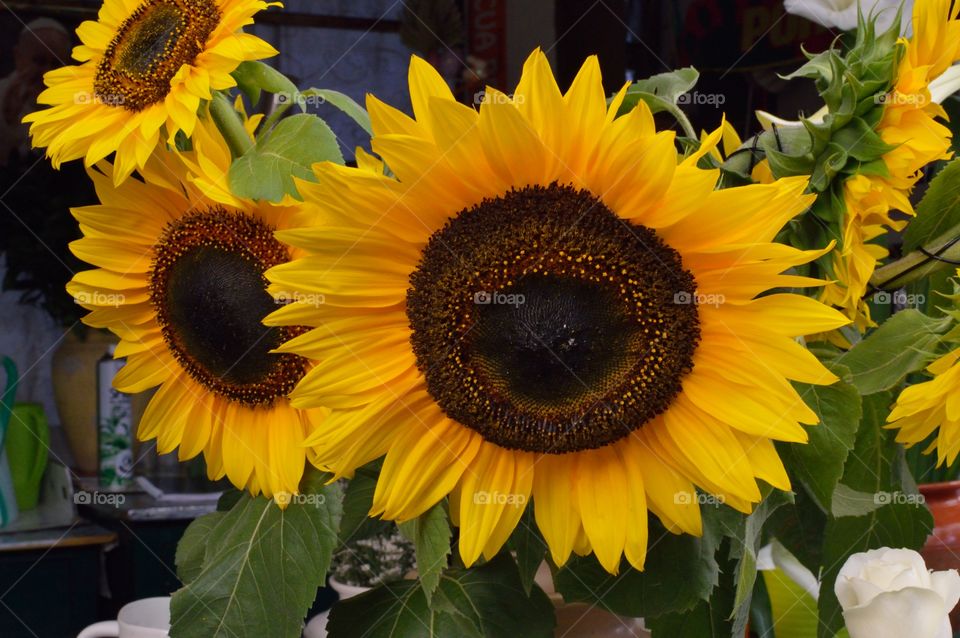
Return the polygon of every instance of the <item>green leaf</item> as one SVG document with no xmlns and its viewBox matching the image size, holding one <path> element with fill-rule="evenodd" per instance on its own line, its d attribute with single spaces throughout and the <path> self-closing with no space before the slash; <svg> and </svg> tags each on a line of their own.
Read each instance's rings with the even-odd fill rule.
<svg viewBox="0 0 960 638">
<path fill-rule="evenodd" d="M 383 462 L 379 460 L 358 469 L 352 479 L 347 484 L 343 501 L 343 513 L 340 526 L 339 536 L 341 543 L 346 543 L 351 540 L 373 537 L 387 533 L 393 523 L 382 519 L 369 517 L 369 512 L 372 507 L 373 497 L 376 487 L 379 465 Z"/>
<path fill-rule="evenodd" d="M 757 580 L 753 594 L 751 598 L 749 617 L 750 626 L 750 630 L 753 635 L 772 638 L 775 636 L 774 621 L 770 597 L 762 574 Z"/>
<path fill-rule="evenodd" d="M 240 64 L 232 74 L 243 92 L 251 98 L 251 103 L 259 102 L 259 93 L 261 89 L 274 94 L 283 94 L 292 95 L 297 93 L 297 87 L 290 79 L 268 64 L 258 61 L 247 61 Z M 251 96 L 256 95 L 256 100 Z"/>
<path fill-rule="evenodd" d="M 254 62 L 247 61 L 242 63 L 235 69 L 231 75 L 237 83 L 238 87 L 251 104 L 257 104 L 261 96 L 261 89 L 256 80 L 256 68 Z"/>
<path fill-rule="evenodd" d="M 303 617 L 315 599 L 318 587 L 323 585 L 334 547 L 341 513 L 339 487 L 331 484 L 318 491 L 303 491 L 304 503 L 295 502 L 282 511 L 270 498 L 245 496 L 228 512 L 221 514 L 217 524 L 206 533 L 203 569 L 172 596 L 172 638 L 254 636 L 295 637 L 300 635 Z"/>
<path fill-rule="evenodd" d="M 904 253 L 909 252 L 929 243 L 949 230 L 960 225 L 960 161 L 955 160 L 949 163 L 931 182 L 923 198 L 916 209 L 917 215 L 909 223 L 904 234 Z"/>
<path fill-rule="evenodd" d="M 200 517 L 191 522 L 185 531 L 176 548 L 175 563 L 177 574 L 182 583 L 186 584 L 194 580 L 202 571 L 208 536 L 227 514 L 221 511 L 217 511 Z"/>
<path fill-rule="evenodd" d="M 512 533 L 509 543 L 511 549 L 516 555 L 516 559 L 521 580 L 525 591 L 529 593 L 535 580 L 535 576 L 546 555 L 547 545 L 539 531 L 535 521 L 532 507 L 527 507 L 518 524 Z"/>
<path fill-rule="evenodd" d="M 707 599 L 718 581 L 719 569 L 715 555 L 721 536 L 704 520 L 704 536 L 700 538 L 684 534 L 675 535 L 665 530 L 659 522 L 650 518 L 650 548 L 643 573 L 622 563 L 619 575 L 614 576 L 606 572 L 594 556 L 572 557 L 555 575 L 556 588 L 566 602 L 582 602 L 600 606 L 617 614 L 633 617 L 653 617 L 667 613 L 691 610 L 699 601 Z M 704 513 L 712 508 L 704 507 Z"/>
<path fill-rule="evenodd" d="M 286 193 L 300 200 L 294 181 L 295 177 L 310 181 L 316 181 L 311 168 L 314 163 L 328 161 L 343 164 L 343 157 L 336 137 L 330 128 L 318 117 L 306 114 L 298 114 L 285 119 L 256 143 L 254 147 L 233 162 L 228 174 L 231 191 L 236 195 L 256 200 L 280 201 Z"/>
<path fill-rule="evenodd" d="M 795 495 L 795 502 L 792 506 L 780 508 L 773 513 L 767 526 L 767 533 L 775 538 L 808 569 L 813 573 L 817 573 L 822 560 L 822 539 L 827 520 L 827 516 L 815 502 L 806 490 L 799 490 Z"/>
<path fill-rule="evenodd" d="M 743 635 L 749 618 L 751 599 L 757 576 L 757 554 L 760 548 L 764 526 L 773 512 L 782 506 L 794 502 L 792 493 L 773 489 L 745 520 L 742 537 L 731 539 L 731 560 L 736 560 L 736 564 L 733 582 L 735 589 L 735 594 L 732 604 L 732 610 L 728 619 L 734 622 L 732 630 L 734 636 Z"/>
<path fill-rule="evenodd" d="M 647 79 L 634 82 L 628 89 L 623 101 L 618 111 L 618 117 L 630 112 L 642 101 L 648 105 L 652 113 L 667 112 L 673 116 L 683 129 L 685 135 L 693 140 L 697 139 L 696 133 L 685 113 L 677 106 L 681 96 L 694 87 L 699 77 L 699 73 L 692 66 L 674 71 L 655 75 Z"/>
<path fill-rule="evenodd" d="M 620 114 L 628 112 L 639 102 L 637 94 L 650 94 L 676 105 L 679 97 L 693 89 L 699 78 L 699 73 L 694 67 L 687 67 L 670 72 L 658 74 L 646 79 L 635 81 L 628 89 Z"/>
<path fill-rule="evenodd" d="M 674 612 L 647 620 L 653 636 L 711 638 L 739 638 L 745 635 L 743 626 L 738 630 L 730 619 L 730 611 L 735 607 L 734 598 L 735 585 L 733 575 L 735 570 L 731 561 L 727 560 L 723 563 L 719 585 L 708 600 L 701 600 L 691 609 L 681 613 Z"/>
<path fill-rule="evenodd" d="M 435 592 L 433 608 L 428 605 L 423 589 L 415 581 L 399 581 L 382 586 L 334 605 L 327 626 L 330 638 L 351 638 L 357 636 L 368 638 L 448 637 L 452 638 L 469 637 L 500 638 L 506 636 L 553 637 L 555 621 L 553 605 L 544 592 L 535 586 L 529 596 L 525 594 L 510 555 L 501 554 L 481 566 L 468 569 L 453 568 L 445 571 Z"/>
<path fill-rule="evenodd" d="M 399 525 L 401 531 L 415 546 L 419 579 L 428 603 L 431 603 L 432 596 L 439 583 L 442 571 L 446 568 L 451 548 L 450 544 L 452 532 L 443 502 L 436 504 L 421 516 Z"/>
<path fill-rule="evenodd" d="M 819 80 L 828 83 L 833 80 L 835 65 L 833 61 L 837 54 L 834 50 L 830 49 L 812 56 L 808 55 L 809 60 L 797 70 L 789 74 L 781 76 L 784 80 L 788 80 L 798 78 L 805 78 Z"/>
<path fill-rule="evenodd" d="M 877 494 L 872 492 L 860 492 L 842 484 L 837 485 L 834 492 L 831 510 L 831 515 L 836 518 L 848 516 L 862 516 L 870 513 L 879 508 L 882 504 L 878 502 Z"/>
<path fill-rule="evenodd" d="M 884 490 L 893 490 L 901 487 L 903 478 L 898 466 L 903 450 L 895 441 L 895 432 L 883 428 L 893 400 L 892 392 L 884 392 L 864 398 L 861 422 L 858 430 L 854 448 L 847 461 L 842 479 L 842 483 L 851 489 L 865 493 L 873 493 Z"/>
<path fill-rule="evenodd" d="M 841 130 L 834 133 L 833 142 L 845 148 L 851 157 L 862 162 L 870 162 L 878 159 L 896 147 L 883 142 L 879 135 L 862 118 L 853 118 L 850 123 Z"/>
<path fill-rule="evenodd" d="M 773 174 L 778 177 L 797 175 L 809 175 L 814 168 L 813 145 L 813 139 L 808 130 L 803 127 L 790 126 L 792 127 L 777 127 L 772 130 L 761 133 L 759 139 L 759 145 L 767 157 Z"/>
<path fill-rule="evenodd" d="M 842 482 L 852 490 L 862 493 L 875 495 L 877 502 L 887 502 L 865 516 L 848 516 L 829 520 L 826 527 L 823 548 L 823 571 L 818 605 L 820 620 L 818 635 L 822 638 L 830 638 L 843 627 L 842 611 L 834 593 L 834 584 L 840 569 L 851 554 L 885 546 L 917 549 L 922 547 L 932 527 L 932 515 L 917 499 L 900 498 L 913 495 L 906 492 L 912 487 L 904 484 L 901 470 L 903 449 L 895 442 L 895 434 L 883 427 L 893 397 L 888 391 L 864 398 L 863 415 L 855 446 L 848 459 Z"/>
<path fill-rule="evenodd" d="M 221 495 L 218 500 L 217 507 L 217 512 L 225 512 L 231 510 L 236 503 L 243 498 L 245 492 L 232 488 L 227 488 Z"/>
<path fill-rule="evenodd" d="M 808 444 L 777 444 L 780 455 L 790 476 L 800 481 L 824 512 L 830 512 L 834 489 L 842 476 L 845 461 L 854 444 L 856 432 L 861 416 L 861 399 L 857 388 L 847 383 L 839 381 L 829 386 L 796 384 L 797 391 L 806 403 L 820 417 L 820 424 L 807 428 L 809 439 Z M 851 373 L 843 366 L 833 365 L 830 370 L 843 379 Z"/>
<path fill-rule="evenodd" d="M 318 97 L 343 112 L 357 123 L 367 134 L 373 136 L 372 127 L 370 118 L 366 110 L 355 101 L 347 95 L 338 91 L 327 89 L 310 88 L 301 94 L 306 97 Z"/>
<path fill-rule="evenodd" d="M 907 309 L 894 315 L 837 360 L 851 371 L 853 384 L 862 394 L 867 395 L 891 389 L 902 381 L 906 375 L 925 367 L 933 355 L 933 351 L 940 340 L 940 334 L 948 328 L 953 320 L 949 318 L 932 318 L 914 309 Z"/>
</svg>

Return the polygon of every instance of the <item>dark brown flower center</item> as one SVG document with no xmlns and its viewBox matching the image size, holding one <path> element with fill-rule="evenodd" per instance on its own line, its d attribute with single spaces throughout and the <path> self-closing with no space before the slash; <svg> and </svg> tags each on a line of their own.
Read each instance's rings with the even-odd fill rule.
<svg viewBox="0 0 960 638">
<path fill-rule="evenodd" d="M 122 23 L 99 64 L 94 82 L 95 98 L 104 103 L 136 111 L 164 100 L 170 89 L 170 81 L 184 64 L 193 63 L 221 18 L 219 7 L 213 0 L 145 0 L 142 4 Z"/>
<path fill-rule="evenodd" d="M 623 221 L 591 193 L 556 185 L 524 187 L 459 213 L 431 237 L 412 276 L 407 301 L 414 352 L 430 393 L 447 415 L 481 434 L 485 439 L 506 448 L 556 454 L 602 447 L 622 438 L 667 409 L 680 390 L 682 379 L 690 370 L 700 334 L 694 277 L 684 268 L 679 254 L 648 228 Z"/>
<path fill-rule="evenodd" d="M 169 224 L 155 248 L 156 254 L 150 280 L 151 299 L 166 343 L 176 359 L 193 379 L 213 392 L 250 406 L 267 405 L 290 392 L 306 371 L 306 360 L 296 355 L 271 353 L 279 344 L 305 331 L 299 327 L 267 328 L 261 321 L 276 307 L 275 301 L 266 291 L 267 281 L 263 274 L 267 268 L 290 261 L 288 251 L 273 235 L 273 229 L 249 215 L 214 209 L 187 215 Z"/>
</svg>

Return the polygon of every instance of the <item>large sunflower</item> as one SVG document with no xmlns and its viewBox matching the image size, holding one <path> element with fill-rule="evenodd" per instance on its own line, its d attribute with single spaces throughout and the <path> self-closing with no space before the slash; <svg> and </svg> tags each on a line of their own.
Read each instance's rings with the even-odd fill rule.
<svg viewBox="0 0 960 638">
<path fill-rule="evenodd" d="M 268 57 L 278 53 L 267 42 L 239 30 L 253 21 L 252 16 L 270 5 L 262 0 L 105 0 L 96 21 L 84 21 L 77 32 L 83 44 L 74 49 L 73 57 L 82 64 L 66 66 L 49 72 L 44 79 L 48 88 L 38 97 L 38 103 L 52 107 L 27 115 L 34 147 L 45 147 L 53 165 L 83 157 L 88 167 L 116 151 L 113 174 L 116 184 L 129 176 L 134 169 L 143 166 L 158 142 L 162 131 L 171 142 L 180 130 L 190 136 L 196 124 L 199 102 L 212 99 L 211 91 L 229 88 L 236 84 L 230 75 L 241 62 Z"/>
<path fill-rule="evenodd" d="M 211 479 L 226 477 L 239 488 L 274 496 L 296 492 L 306 463 L 303 443 L 326 412 L 294 409 L 286 397 L 310 365 L 300 356 L 270 354 L 270 350 L 302 330 L 295 327 L 268 330 L 260 322 L 281 301 L 268 295 L 263 271 L 291 258 L 292 250 L 275 240 L 275 229 L 311 223 L 302 207 L 258 205 L 231 196 L 226 177 L 231 155 L 216 130 L 202 121 L 193 135 L 194 151 L 179 156 L 158 150 L 141 169 L 145 182 L 132 177 L 117 187 L 112 182 L 114 167 L 104 161 L 90 172 L 102 204 L 72 210 L 85 236 L 70 245 L 74 254 L 98 268 L 76 274 L 67 289 L 90 312 L 83 321 L 90 326 L 109 329 L 122 339 L 115 356 L 128 358 L 113 384 L 120 391 L 134 393 L 158 386 L 137 430 L 140 440 L 156 439 L 160 454 L 178 449 L 182 461 L 203 452 Z"/>
<path fill-rule="evenodd" d="M 815 300 L 795 294 L 758 295 L 775 287 L 818 285 L 819 281 L 779 273 L 824 254 L 771 243 L 779 228 L 810 204 L 802 177 L 716 192 L 718 171 L 697 169 L 697 160 L 719 143 L 721 130 L 709 136 L 698 152 L 678 163 L 673 131 L 658 132 L 645 104 L 617 119 L 625 88 L 607 105 L 596 58 L 588 58 L 566 95 L 560 93 L 543 53 L 536 51 L 527 61 L 513 97 L 489 89 L 479 112 L 457 103 L 436 70 L 414 57 L 409 78 L 415 120 L 372 97 L 367 100 L 374 128 L 373 147 L 398 179 L 326 164 L 317 166 L 319 184 L 302 184 L 304 197 L 322 214 L 323 225 L 277 235 L 310 255 L 267 272 L 273 289 L 325 295 L 325 305 L 292 304 L 268 317 L 268 326 L 307 325 L 313 329 L 279 348 L 318 361 L 291 395 L 294 406 L 326 406 L 333 413 L 307 442 L 316 446 L 319 464 L 339 476 L 386 454 L 370 513 L 401 521 L 415 517 L 449 494 L 453 521 L 460 526 L 459 550 L 466 564 L 499 551 L 532 496 L 536 520 L 558 565 L 572 552 L 594 552 L 607 570 L 616 572 L 623 553 L 632 566 L 644 567 L 648 508 L 673 532 L 701 533 L 696 484 L 745 513 L 761 497 L 756 478 L 786 490 L 790 484 L 771 440 L 807 441 L 804 425 L 818 421 L 786 379 L 823 384 L 835 379 L 793 336 L 845 325 L 845 318 Z"/>
<path fill-rule="evenodd" d="M 889 254 L 885 247 L 870 242 L 890 229 L 901 230 L 907 222 L 891 218 L 892 211 L 915 214 L 908 197 L 923 174 L 922 168 L 934 161 L 950 157 L 951 132 L 940 120 L 948 119 L 945 111 L 931 96 L 930 85 L 960 58 L 960 22 L 957 18 L 960 4 L 951 9 L 951 0 L 917 0 L 913 9 L 913 37 L 903 43 L 904 51 L 897 68 L 893 89 L 883 98 L 883 113 L 876 130 L 883 141 L 895 147 L 882 157 L 888 175 L 860 174 L 845 181 L 843 191 L 845 211 L 842 248 L 833 256 L 836 281 L 824 287 L 823 300 L 844 310 L 861 332 L 872 326 L 868 307 L 863 299 L 877 263 Z"/>
<path fill-rule="evenodd" d="M 926 439 L 939 428 L 938 436 L 923 453 L 931 453 L 935 448 L 938 458 L 938 465 L 952 465 L 960 452 L 960 358 L 960 348 L 956 348 L 930 364 L 926 369 L 934 378 L 928 381 L 909 386 L 901 392 L 888 418 L 888 428 L 900 429 L 895 440 L 910 447 Z"/>
</svg>

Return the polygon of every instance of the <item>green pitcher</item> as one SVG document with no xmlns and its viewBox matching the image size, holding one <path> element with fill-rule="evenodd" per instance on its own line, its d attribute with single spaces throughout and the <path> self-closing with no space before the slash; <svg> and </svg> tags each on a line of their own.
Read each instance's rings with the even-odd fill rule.
<svg viewBox="0 0 960 638">
<path fill-rule="evenodd" d="M 0 398 L 0 527 L 5 526 L 18 516 L 18 511 L 5 447 L 8 428 L 12 413 L 12 408 L 19 379 L 15 363 L 8 357 L 4 356 L 1 361 L 6 374 L 6 386 Z"/>
<path fill-rule="evenodd" d="M 50 440 L 49 427 L 42 405 L 34 403 L 16 403 L 8 426 L 6 448 L 17 504 L 20 511 L 30 510 L 37 506 L 43 475 L 47 465 Z"/>
</svg>

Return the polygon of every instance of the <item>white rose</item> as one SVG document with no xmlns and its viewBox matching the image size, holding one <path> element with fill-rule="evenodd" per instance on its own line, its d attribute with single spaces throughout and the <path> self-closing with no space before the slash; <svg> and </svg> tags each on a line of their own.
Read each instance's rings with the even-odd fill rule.
<svg viewBox="0 0 960 638">
<path fill-rule="evenodd" d="M 858 0 L 784 0 L 784 8 L 789 13 L 803 17 L 829 28 L 835 28 L 846 31 L 857 28 L 858 10 Z M 863 0 L 859 5 L 864 16 L 878 15 L 878 19 L 876 23 L 878 32 L 883 32 L 889 29 L 892 24 L 902 0 Z M 913 0 L 907 0 L 904 4 L 901 29 L 901 35 L 909 35 Z"/>
<path fill-rule="evenodd" d="M 882 548 L 850 556 L 840 571 L 835 584 L 835 592 L 843 609 L 844 618 L 851 638 L 951 638 L 952 634 L 948 615 L 960 598 L 960 574 L 955 570 L 932 572 L 928 570 L 921 555 L 913 550 Z"/>
</svg>

